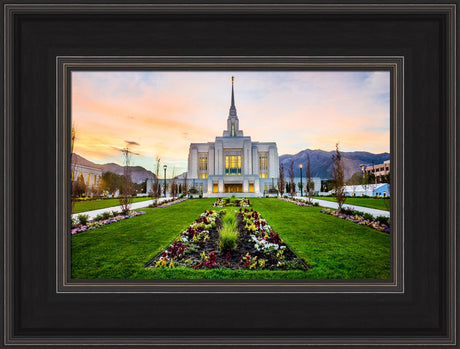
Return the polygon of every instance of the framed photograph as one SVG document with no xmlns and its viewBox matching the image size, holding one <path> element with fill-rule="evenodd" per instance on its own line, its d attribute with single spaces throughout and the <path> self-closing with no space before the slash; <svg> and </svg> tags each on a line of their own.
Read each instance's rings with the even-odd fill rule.
<svg viewBox="0 0 460 349">
<path fill-rule="evenodd" d="M 82 3 L 4 1 L 3 130 L 3 253 L 4 273 L 2 334 L 4 346 L 208 347 L 375 346 L 456 346 L 456 237 L 457 229 L 456 78 L 456 2 L 429 3 L 309 2 L 278 4 L 119 2 Z"/>
</svg>

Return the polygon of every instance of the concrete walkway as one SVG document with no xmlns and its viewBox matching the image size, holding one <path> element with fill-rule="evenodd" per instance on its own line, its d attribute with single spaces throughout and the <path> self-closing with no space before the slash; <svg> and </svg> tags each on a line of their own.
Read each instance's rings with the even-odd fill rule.
<svg viewBox="0 0 460 349">
<path fill-rule="evenodd" d="M 344 204 L 343 207 L 346 208 L 359 211 L 373 215 L 374 217 L 381 216 L 390 217 L 390 213 L 389 211 L 376 209 L 365 207 L 354 205 Z M 337 209 L 339 205 L 335 202 L 325 200 L 317 199 L 312 199 L 312 203 L 318 202 L 319 206 L 330 208 Z M 307 200 L 303 197 L 295 197 L 296 199 L 300 199 L 304 201 L 306 201 Z"/>
<path fill-rule="evenodd" d="M 379 216 L 383 216 L 390 217 L 390 211 L 381 210 L 359 206 L 353 205 L 344 204 L 344 207 L 363 212 L 371 214 L 375 217 Z M 98 215 L 104 213 L 104 212 L 121 211 L 121 206 L 110 207 L 101 209 L 83 212 L 73 214 L 71 218 L 75 218 L 81 214 L 85 214 L 89 216 L 89 219 L 92 219 Z M 312 199 L 312 202 L 317 202 L 320 206 L 329 208 L 338 209 L 338 203 L 325 200 L 316 199 Z M 152 199 L 131 204 L 131 209 L 137 209 L 147 207 L 155 201 Z M 167 197 L 157 199 L 159 204 L 171 198 Z M 298 197 L 297 195 L 296 199 L 300 199 L 306 201 L 305 197 Z"/>
<path fill-rule="evenodd" d="M 89 219 L 92 219 L 98 215 L 103 213 L 106 212 L 118 211 L 119 213 L 121 210 L 121 206 L 112 206 L 114 207 L 109 207 L 95 210 L 77 213 L 73 214 L 71 218 L 76 218 L 77 216 L 81 214 L 85 214 L 89 216 Z M 157 199 L 159 204 L 167 200 L 172 199 L 168 197 L 165 198 L 161 198 L 132 203 L 130 208 L 131 210 L 136 209 L 147 207 L 151 204 Z"/>
</svg>

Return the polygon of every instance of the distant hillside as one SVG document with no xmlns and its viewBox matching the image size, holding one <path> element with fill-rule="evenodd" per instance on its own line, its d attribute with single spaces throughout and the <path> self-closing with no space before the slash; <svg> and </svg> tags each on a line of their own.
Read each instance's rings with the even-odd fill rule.
<svg viewBox="0 0 460 349">
<path fill-rule="evenodd" d="M 307 149 L 293 155 L 286 154 L 279 157 L 279 163 L 284 165 L 285 171 L 285 176 L 287 177 L 291 161 L 294 161 L 294 167 L 296 176 L 299 176 L 299 165 L 302 163 L 305 169 L 307 161 L 307 153 L 310 157 L 310 164 L 313 177 L 330 178 L 330 174 L 332 167 L 332 155 L 336 152 L 334 151 L 313 150 Z M 354 172 L 361 170 L 360 165 L 363 164 L 369 167 L 374 161 L 374 164 L 379 164 L 390 159 L 390 153 L 385 153 L 375 154 L 362 151 L 356 151 L 354 152 L 341 152 L 344 163 L 345 171 L 345 179 L 349 179 Z"/>
<path fill-rule="evenodd" d="M 294 161 L 295 175 L 299 176 L 299 164 L 302 163 L 305 169 L 307 161 L 307 154 L 310 155 L 311 168 L 313 177 L 330 178 L 332 162 L 332 156 L 336 151 L 311 150 L 307 149 L 293 155 L 287 154 L 279 156 L 279 162 L 284 165 L 286 178 L 288 175 L 288 171 L 291 161 Z M 369 166 L 373 164 L 379 164 L 391 158 L 389 153 L 374 154 L 362 151 L 355 152 L 341 152 L 345 166 L 345 179 L 350 178 L 354 172 L 361 170 L 359 165 L 362 164 Z M 77 154 L 73 154 L 76 163 L 83 165 L 102 169 L 103 173 L 110 172 L 119 174 L 123 174 L 123 167 L 114 163 L 101 164 L 96 164 L 88 160 Z M 140 166 L 130 166 L 133 181 L 137 183 L 145 182 L 145 178 L 154 179 L 155 175 L 151 172 Z M 175 177 L 179 179 L 183 179 L 185 172 Z"/>
<path fill-rule="evenodd" d="M 81 165 L 98 168 L 102 169 L 103 174 L 107 172 L 112 172 L 121 175 L 124 173 L 123 167 L 119 165 L 114 163 L 102 164 L 96 164 L 88 160 L 77 154 L 74 154 L 74 162 Z M 155 175 L 151 172 L 140 166 L 130 166 L 132 180 L 136 183 L 141 183 L 145 181 L 145 179 L 154 179 Z"/>
</svg>

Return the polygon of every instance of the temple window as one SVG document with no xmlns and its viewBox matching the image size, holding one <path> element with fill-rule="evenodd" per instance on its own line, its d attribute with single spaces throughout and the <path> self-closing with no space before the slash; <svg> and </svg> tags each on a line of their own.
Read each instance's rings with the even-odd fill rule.
<svg viewBox="0 0 460 349">
<path fill-rule="evenodd" d="M 268 156 L 266 155 L 260 155 L 259 158 L 259 177 L 262 178 L 268 178 Z"/>
<path fill-rule="evenodd" d="M 228 175 L 241 175 L 241 156 L 233 155 L 229 155 L 231 156 L 225 156 L 225 174 Z"/>
</svg>

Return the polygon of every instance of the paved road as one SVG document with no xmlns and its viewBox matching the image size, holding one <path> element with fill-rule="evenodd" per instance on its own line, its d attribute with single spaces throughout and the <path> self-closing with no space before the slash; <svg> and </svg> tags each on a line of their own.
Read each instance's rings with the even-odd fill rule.
<svg viewBox="0 0 460 349">
<path fill-rule="evenodd" d="M 116 211 L 120 212 L 121 210 L 121 206 L 116 206 L 112 207 L 105 208 L 84 212 L 76 213 L 72 215 L 73 218 L 76 217 L 81 214 L 85 214 L 89 216 L 89 219 L 92 219 L 98 215 L 103 213 L 106 212 Z M 146 207 L 153 203 L 153 198 L 152 200 L 148 200 L 134 203 L 131 204 L 131 209 L 137 209 L 141 208 Z M 161 198 L 157 199 L 159 204 L 163 202 L 163 201 L 171 199 L 168 197 L 166 198 Z"/>
<path fill-rule="evenodd" d="M 374 217 L 381 216 L 390 217 L 390 213 L 389 211 L 381 210 L 370 208 L 354 205 L 344 204 L 343 206 L 344 208 L 348 208 L 366 213 L 372 214 Z M 312 199 L 312 202 L 318 202 L 319 206 L 330 208 L 337 209 L 339 205 L 335 202 L 325 200 L 317 199 Z M 305 198 L 301 197 L 297 197 L 295 198 L 303 200 L 305 201 Z"/>
</svg>

